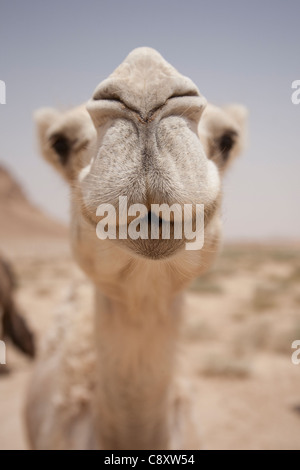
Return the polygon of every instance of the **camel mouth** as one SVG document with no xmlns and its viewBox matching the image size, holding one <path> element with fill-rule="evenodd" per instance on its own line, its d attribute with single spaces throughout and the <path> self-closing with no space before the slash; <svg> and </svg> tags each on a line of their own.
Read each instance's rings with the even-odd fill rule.
<svg viewBox="0 0 300 470">
<path fill-rule="evenodd" d="M 166 220 L 150 211 L 144 219 L 145 225 L 147 228 L 148 238 L 144 239 L 140 238 L 136 239 L 131 238 L 128 236 L 124 240 L 121 235 L 130 228 L 131 219 L 126 226 L 117 224 L 115 227 L 116 234 L 116 238 L 108 240 L 112 243 L 116 243 L 123 249 L 140 258 L 154 260 L 161 260 L 169 258 L 173 256 L 178 252 L 184 249 L 186 241 L 184 233 L 180 239 L 175 239 L 174 236 L 175 225 L 174 220 Z M 81 214 L 90 227 L 94 229 L 96 234 L 99 218 L 95 216 L 87 210 L 83 204 Z M 170 236 L 167 238 L 163 238 L 164 227 L 169 225 L 170 229 Z M 157 238 L 151 238 L 151 228 L 153 233 L 153 227 L 155 228 L 158 236 Z"/>
<path fill-rule="evenodd" d="M 155 260 L 161 260 L 169 258 L 176 254 L 179 250 L 184 249 L 185 241 L 183 232 L 177 240 L 174 235 L 175 233 L 175 225 L 174 220 L 167 220 L 160 216 L 149 210 L 147 215 L 141 220 L 141 226 L 144 222 L 145 235 L 148 237 L 144 239 L 143 238 L 133 239 L 129 237 L 126 240 L 118 239 L 121 246 L 136 256 L 146 259 Z M 129 228 L 130 224 L 128 224 L 127 229 Z M 167 231 L 167 237 L 165 234 Z"/>
<path fill-rule="evenodd" d="M 214 216 L 216 212 L 220 195 L 219 194 L 217 200 L 204 208 L 204 205 L 197 205 L 203 207 L 202 218 L 200 225 L 198 222 L 198 213 L 194 211 L 194 205 L 186 204 L 191 208 L 190 217 L 184 218 L 185 208 L 182 213 L 182 218 L 179 217 L 179 211 L 172 213 L 171 211 L 166 218 L 159 212 L 146 209 L 143 215 L 137 216 L 132 216 L 128 212 L 116 211 L 114 205 L 104 204 L 104 209 L 100 213 L 88 210 L 84 204 L 82 204 L 81 213 L 88 225 L 95 230 L 95 235 L 100 240 L 109 240 L 109 242 L 118 244 L 119 247 L 138 257 L 155 260 L 162 260 L 172 257 L 184 249 L 191 250 L 201 250 L 204 244 L 205 230 Z M 113 208 L 114 219 L 107 216 L 107 206 Z M 190 227 L 186 231 L 186 222 Z"/>
<path fill-rule="evenodd" d="M 183 251 L 186 250 L 188 245 L 193 243 L 199 237 L 199 233 L 193 239 L 186 236 L 184 226 L 180 226 L 174 218 L 166 219 L 158 216 L 150 211 L 148 211 L 147 222 L 148 235 L 147 239 L 139 238 L 135 240 L 128 237 L 126 240 L 118 239 L 117 241 L 121 247 L 138 257 L 155 261 L 162 260 L 166 260 L 174 257 Z M 202 231 L 203 243 L 194 250 L 200 249 L 201 250 L 204 244 L 204 235 L 205 229 L 212 219 L 216 211 L 216 206 L 214 205 L 203 212 L 203 220 Z M 197 226 L 196 217 L 191 218 L 191 228 L 193 232 L 195 231 Z M 156 228 L 156 232 L 157 238 L 151 237 L 153 226 Z M 164 231 L 166 227 L 169 228 L 168 235 L 166 238 L 164 235 Z"/>
<path fill-rule="evenodd" d="M 114 240 L 108 240 L 112 243 L 117 243 L 123 250 L 130 252 L 130 254 L 140 258 L 152 260 L 163 260 L 172 257 L 178 252 L 184 249 L 185 245 L 185 240 L 183 239 L 175 240 L 177 239 L 162 239 L 161 237 L 158 239 L 152 239 L 150 238 L 146 240 L 141 239 L 135 240 L 128 238 L 124 240 L 118 237 Z M 85 210 L 82 213 L 84 219 L 88 224 L 91 227 L 96 231 L 97 223 Z M 159 223 L 160 234 L 162 232 L 163 220 L 160 218 Z M 116 226 L 116 231 L 118 235 L 120 232 L 120 226 Z M 149 232 L 151 229 L 149 225 Z M 173 224 L 171 221 L 171 227 Z"/>
</svg>

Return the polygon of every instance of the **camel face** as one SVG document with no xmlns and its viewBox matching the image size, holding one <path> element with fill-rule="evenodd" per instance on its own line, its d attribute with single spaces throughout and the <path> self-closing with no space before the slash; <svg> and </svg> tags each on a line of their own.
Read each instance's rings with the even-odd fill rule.
<svg viewBox="0 0 300 470">
<path fill-rule="evenodd" d="M 123 241 L 119 235 L 119 197 L 127 198 L 128 208 L 137 203 L 146 207 L 145 221 L 150 225 L 153 218 L 152 205 L 179 206 L 183 217 L 183 205 L 204 205 L 205 227 L 205 241 L 210 235 L 215 241 L 219 230 L 218 211 L 221 202 L 220 179 L 233 159 L 241 152 L 243 145 L 247 112 L 243 106 L 233 105 L 221 108 L 208 104 L 192 81 L 182 75 L 162 58 L 158 52 L 148 48 L 140 48 L 133 51 L 113 73 L 97 87 L 92 99 L 85 105 L 63 112 L 47 108 L 37 111 L 36 118 L 42 154 L 64 177 L 71 185 L 73 208 L 76 207 L 76 217 L 73 210 L 73 223 L 78 227 L 75 243 L 86 238 L 79 235 L 82 218 L 95 235 L 98 222 L 97 210 L 107 203 L 116 210 L 117 240 L 113 240 L 119 247 L 143 257 L 156 259 L 165 258 L 181 251 L 187 246 L 183 230 L 181 239 L 176 239 L 172 225 L 174 221 L 172 210 L 167 218 L 158 215 L 157 222 L 159 234 L 159 239 L 133 239 L 129 237 Z M 164 240 L 161 234 L 164 221 L 170 224 L 170 237 Z M 193 212 L 192 225 L 196 225 Z M 211 230 L 213 224 L 217 229 Z"/>
<path fill-rule="evenodd" d="M 219 197 L 220 187 L 219 175 L 215 164 L 207 158 L 197 132 L 199 120 L 207 101 L 202 97 L 193 82 L 180 74 L 155 51 L 147 48 L 141 48 L 132 52 L 110 77 L 99 85 L 87 107 L 97 132 L 97 136 L 95 148 L 91 155 L 91 164 L 81 172 L 80 188 L 83 211 L 90 221 L 96 223 L 96 211 L 100 204 L 112 204 L 118 212 L 119 196 L 126 196 L 129 204 L 144 204 L 151 215 L 151 204 L 178 204 L 182 207 L 186 204 L 203 204 L 207 215 L 212 215 Z M 121 243 L 142 256 L 158 258 L 170 255 L 184 246 L 184 240 L 175 240 L 171 235 L 169 240 L 129 240 Z"/>
</svg>

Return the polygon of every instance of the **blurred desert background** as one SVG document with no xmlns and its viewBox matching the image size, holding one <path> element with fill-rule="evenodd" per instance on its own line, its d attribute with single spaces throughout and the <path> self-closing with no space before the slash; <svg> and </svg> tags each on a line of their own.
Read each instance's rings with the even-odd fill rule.
<svg viewBox="0 0 300 470">
<path fill-rule="evenodd" d="M 205 277 L 196 281 L 191 287 L 186 300 L 183 345 L 187 373 L 192 379 L 197 400 L 197 418 L 201 424 L 204 449 L 300 449 L 300 367 L 291 363 L 291 343 L 300 337 L 300 247 L 297 243 L 281 244 L 225 244 L 217 264 Z M 19 182 L 1 165 L 0 173 L 0 251 L 12 264 L 17 278 L 16 299 L 19 307 L 35 334 L 39 348 L 53 320 L 57 307 L 73 286 L 85 285 L 81 295 L 89 295 L 89 283 L 73 262 L 68 246 L 68 232 L 65 226 L 48 217 L 30 203 Z M 7 350 L 8 373 L 0 374 L 0 449 L 26 449 L 26 438 L 22 421 L 25 392 L 30 379 L 33 363 L 20 353 L 8 341 Z"/>
</svg>

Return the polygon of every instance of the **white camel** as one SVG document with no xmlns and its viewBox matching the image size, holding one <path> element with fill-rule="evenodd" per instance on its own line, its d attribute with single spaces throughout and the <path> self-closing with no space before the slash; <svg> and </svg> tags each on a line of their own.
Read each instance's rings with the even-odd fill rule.
<svg viewBox="0 0 300 470">
<path fill-rule="evenodd" d="M 36 116 L 42 153 L 63 175 L 70 184 L 72 207 L 71 238 L 75 258 L 94 285 L 94 300 L 83 302 L 79 294 L 77 303 L 69 298 L 41 356 L 31 383 L 27 405 L 27 427 L 31 446 L 36 449 L 179 449 L 200 447 L 197 424 L 186 388 L 178 376 L 178 334 L 184 309 L 182 293 L 191 280 L 205 272 L 214 260 L 221 238 L 220 208 L 221 200 L 221 175 L 242 148 L 246 112 L 243 106 L 233 105 L 223 109 L 208 105 L 192 81 L 179 73 L 152 48 L 139 48 L 132 52 L 107 80 L 100 84 L 88 104 L 67 112 L 43 109 Z M 108 203 L 118 207 L 119 196 L 127 196 L 128 204 L 141 203 L 148 207 L 151 220 L 151 204 L 205 204 L 205 242 L 202 250 L 194 251 L 185 250 L 184 240 L 171 239 L 147 240 L 99 240 L 96 235 L 97 206 Z"/>
</svg>

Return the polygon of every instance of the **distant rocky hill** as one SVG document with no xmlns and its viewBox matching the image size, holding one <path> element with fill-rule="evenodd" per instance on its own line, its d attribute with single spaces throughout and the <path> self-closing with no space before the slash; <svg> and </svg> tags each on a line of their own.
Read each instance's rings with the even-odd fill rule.
<svg viewBox="0 0 300 470">
<path fill-rule="evenodd" d="M 7 245 L 12 246 L 18 242 L 22 245 L 29 243 L 32 245 L 47 240 L 47 242 L 64 241 L 67 239 L 67 230 L 64 225 L 46 215 L 32 204 L 27 197 L 21 186 L 14 177 L 5 167 L 0 164 L 0 250 Z"/>
</svg>

